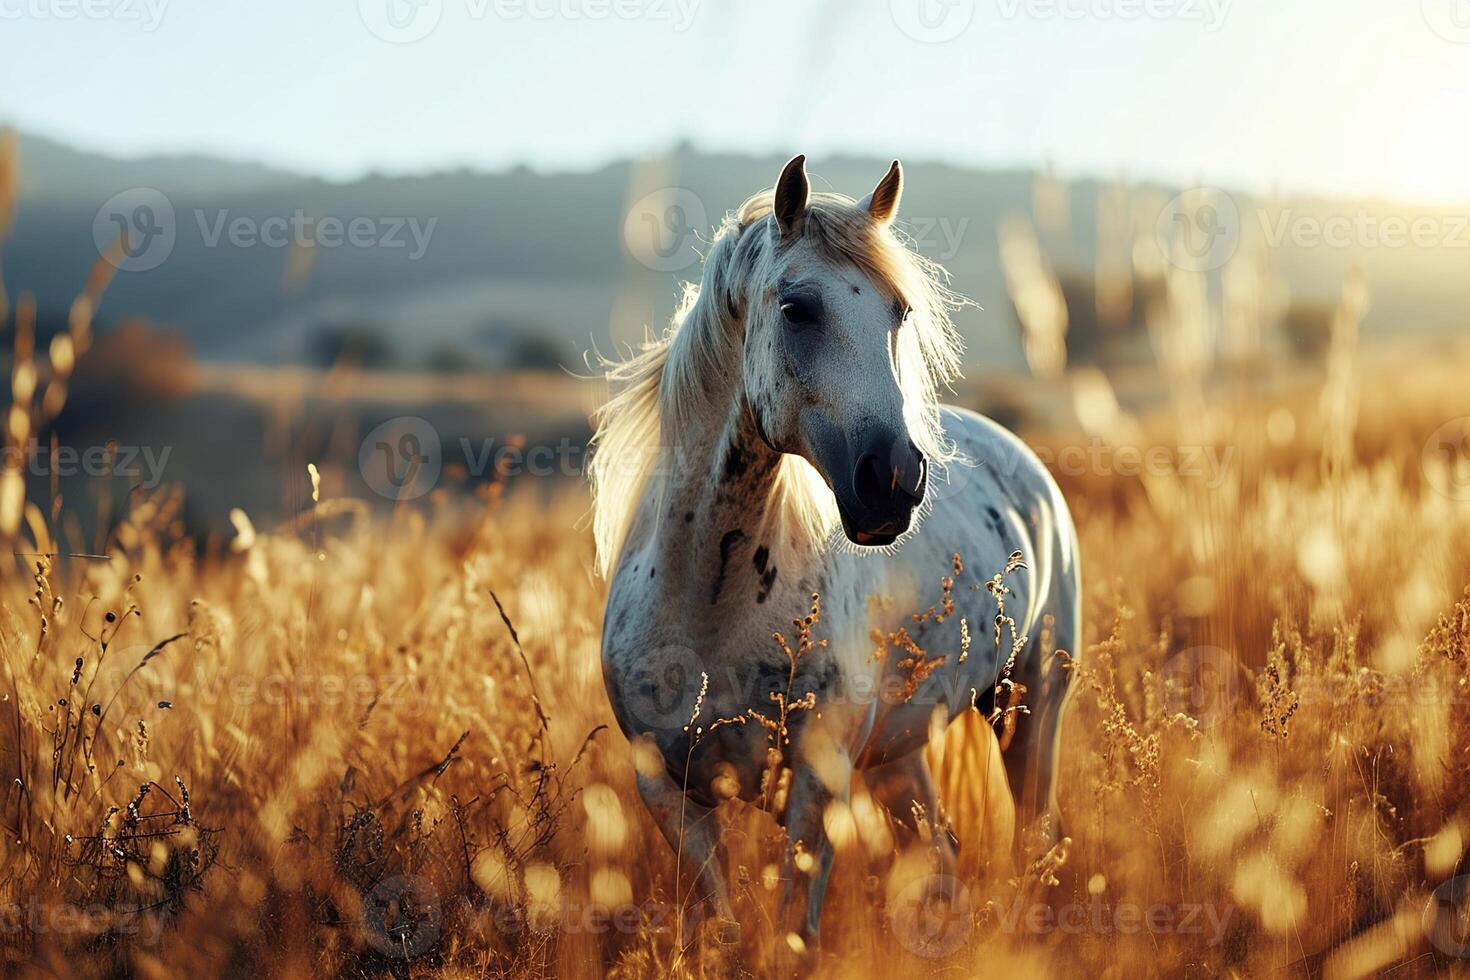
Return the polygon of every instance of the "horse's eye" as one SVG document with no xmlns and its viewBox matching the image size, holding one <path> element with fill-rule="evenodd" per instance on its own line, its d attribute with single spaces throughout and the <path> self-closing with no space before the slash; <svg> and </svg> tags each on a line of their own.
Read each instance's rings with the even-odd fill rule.
<svg viewBox="0 0 1470 980">
<path fill-rule="evenodd" d="M 789 326 L 795 329 L 808 329 L 819 324 L 821 317 L 821 310 L 818 304 L 805 297 L 792 297 L 782 301 L 780 308 Z"/>
</svg>

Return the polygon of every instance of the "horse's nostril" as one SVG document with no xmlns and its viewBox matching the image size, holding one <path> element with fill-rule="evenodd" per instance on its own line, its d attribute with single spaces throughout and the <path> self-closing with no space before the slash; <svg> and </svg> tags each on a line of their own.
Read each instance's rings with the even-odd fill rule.
<svg viewBox="0 0 1470 980">
<path fill-rule="evenodd" d="M 859 459 L 854 472 L 853 489 L 860 502 L 867 507 L 881 507 L 889 498 L 891 493 L 889 482 L 884 473 L 885 468 L 877 455 L 866 453 Z"/>
<path fill-rule="evenodd" d="M 883 510 L 898 505 L 916 505 L 922 501 L 925 489 L 926 463 L 924 456 L 910 444 L 903 450 L 896 449 L 885 456 L 873 453 L 864 453 L 859 459 L 853 474 L 853 491 L 862 505 L 874 510 Z"/>
<path fill-rule="evenodd" d="M 911 478 L 900 481 L 904 492 L 917 504 L 922 502 L 925 494 L 927 483 L 927 460 L 922 452 L 915 447 L 912 451 L 912 462 Z"/>
</svg>

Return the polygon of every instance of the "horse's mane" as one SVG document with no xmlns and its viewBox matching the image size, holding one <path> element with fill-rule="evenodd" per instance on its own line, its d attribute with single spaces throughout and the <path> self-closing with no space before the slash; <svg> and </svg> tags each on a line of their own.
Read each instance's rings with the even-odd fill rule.
<svg viewBox="0 0 1470 980">
<path fill-rule="evenodd" d="M 677 470 L 663 456 L 680 445 L 687 421 L 702 408 L 708 410 L 712 378 L 728 384 L 738 379 L 748 281 L 774 281 L 769 265 L 776 257 L 772 190 L 757 193 L 724 220 L 705 259 L 701 284 L 686 284 L 684 296 L 663 337 L 651 339 L 627 359 L 599 361 L 613 392 L 594 417 L 597 425 L 589 471 L 593 493 L 593 526 L 599 573 L 612 572 L 650 479 L 661 497 L 668 473 Z M 850 262 L 901 297 L 913 311 L 899 334 L 897 366 L 911 438 L 935 466 L 942 467 L 955 457 L 939 423 L 939 394 L 958 374 L 962 346 L 949 314 L 965 301 L 949 289 L 947 271 L 919 253 L 902 233 L 873 221 L 850 197 L 813 192 L 801 232 L 831 260 Z M 831 492 L 814 467 L 798 456 L 785 455 L 774 483 L 765 519 L 778 525 L 777 545 L 825 542 L 839 521 Z"/>
</svg>

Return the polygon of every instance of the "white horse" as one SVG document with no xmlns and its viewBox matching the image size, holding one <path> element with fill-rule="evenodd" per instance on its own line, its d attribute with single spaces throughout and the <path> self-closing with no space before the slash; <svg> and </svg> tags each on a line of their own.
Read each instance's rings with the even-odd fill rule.
<svg viewBox="0 0 1470 980">
<path fill-rule="evenodd" d="M 1022 825 L 1055 812 L 1054 768 L 1068 672 L 1046 654 L 1054 649 L 1077 653 L 1080 593 L 1076 536 L 1064 499 L 1045 468 L 1019 439 L 978 414 L 939 405 L 937 394 L 958 373 L 959 343 L 948 314 L 957 302 L 942 270 L 909 247 L 892 229 L 903 186 L 899 162 L 862 201 L 811 191 L 800 155 L 786 165 L 774 190 L 758 194 L 728 216 L 667 335 L 625 362 L 607 365 L 615 393 L 600 412 L 592 471 L 599 570 L 612 576 L 603 636 L 603 676 L 615 715 L 637 750 L 637 788 L 728 941 L 739 935 L 718 861 L 716 805 L 731 796 L 766 804 L 782 816 L 789 840 L 782 912 L 812 949 L 834 852 L 823 823 L 829 807 L 848 803 L 854 772 L 909 832 L 928 821 L 946 870 L 955 856 L 922 753 L 935 713 L 946 723 L 963 710 L 989 710 L 997 684 L 1009 679 L 1027 691 L 1005 764 Z M 1005 610 L 1015 629 L 997 619 L 997 596 L 986 584 L 1010 564 Z"/>
</svg>

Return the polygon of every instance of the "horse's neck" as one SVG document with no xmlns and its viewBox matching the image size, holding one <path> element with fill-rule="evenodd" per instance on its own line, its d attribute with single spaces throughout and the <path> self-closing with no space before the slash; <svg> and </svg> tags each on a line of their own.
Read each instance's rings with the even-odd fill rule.
<svg viewBox="0 0 1470 980">
<path fill-rule="evenodd" d="M 791 541 L 774 540 L 782 531 L 776 482 L 782 456 L 761 439 L 748 407 L 737 397 L 725 410 L 713 409 L 681 435 L 655 523 L 652 572 L 666 597 L 680 596 L 686 609 L 697 610 L 701 619 L 717 620 L 722 612 L 737 615 L 766 603 L 778 586 L 777 556 L 789 556 Z M 788 567 L 780 585 L 784 592 L 804 569 Z M 809 554 L 806 563 L 816 562 L 815 554 Z"/>
</svg>

